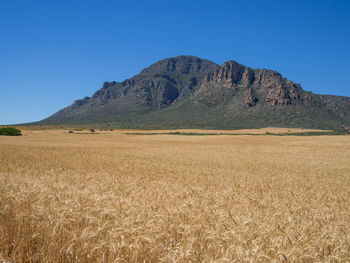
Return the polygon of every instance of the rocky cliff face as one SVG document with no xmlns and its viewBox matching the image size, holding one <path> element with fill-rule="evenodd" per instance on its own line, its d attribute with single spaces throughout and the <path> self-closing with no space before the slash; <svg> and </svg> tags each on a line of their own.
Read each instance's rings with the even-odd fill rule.
<svg viewBox="0 0 350 263">
<path fill-rule="evenodd" d="M 251 127 L 274 125 L 281 126 L 327 128 L 331 127 L 350 126 L 350 99 L 346 97 L 319 95 L 304 91 L 300 85 L 288 80 L 275 71 L 264 69 L 253 69 L 242 65 L 234 61 L 229 61 L 220 66 L 210 61 L 190 56 L 181 56 L 162 60 L 145 69 L 139 74 L 122 82 L 105 82 L 103 87 L 90 97 L 75 101 L 72 105 L 43 120 L 42 123 L 76 123 L 109 122 L 128 127 L 157 127 L 162 125 L 176 127 L 201 127 L 224 128 Z"/>
<path fill-rule="evenodd" d="M 297 100 L 301 100 L 303 91 L 298 83 L 296 84 L 284 78 L 277 72 L 270 70 L 251 69 L 240 64 L 234 61 L 230 61 L 214 71 L 209 73 L 201 85 L 202 87 L 211 86 L 218 88 L 223 88 L 232 89 L 236 91 L 245 90 L 245 101 L 248 106 L 254 106 L 258 101 L 257 96 L 263 99 L 261 103 L 265 102 L 272 106 L 285 106 L 293 104 Z"/>
</svg>

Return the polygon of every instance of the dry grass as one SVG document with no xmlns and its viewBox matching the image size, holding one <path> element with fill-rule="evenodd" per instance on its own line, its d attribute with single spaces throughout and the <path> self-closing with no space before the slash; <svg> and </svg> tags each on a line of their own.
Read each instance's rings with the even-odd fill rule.
<svg viewBox="0 0 350 263">
<path fill-rule="evenodd" d="M 174 135 L 128 136 L 121 132 L 107 132 L 91 135 L 69 134 L 65 131 L 25 131 L 22 137 L 0 137 L 0 261 L 11 262 L 275 262 L 350 262 L 350 136 L 285 137 L 265 136 L 178 136 Z"/>
</svg>

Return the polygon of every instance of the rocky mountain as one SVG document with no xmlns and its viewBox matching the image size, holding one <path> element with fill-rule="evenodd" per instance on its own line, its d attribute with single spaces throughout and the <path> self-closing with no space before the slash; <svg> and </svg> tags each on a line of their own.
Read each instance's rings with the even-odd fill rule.
<svg viewBox="0 0 350 263">
<path fill-rule="evenodd" d="M 191 56 L 181 56 L 162 60 L 141 71 L 138 75 L 120 82 L 104 82 L 103 87 L 90 97 L 86 97 L 61 110 L 38 123 L 45 124 L 91 124 L 110 125 L 123 128 L 216 128 L 220 129 L 237 128 L 255 128 L 271 126 L 336 129 L 350 126 L 350 98 L 346 97 L 314 94 L 303 90 L 301 86 L 285 78 L 278 72 L 266 69 L 253 69 L 240 64 L 232 60 L 225 63 L 221 66 L 207 60 Z"/>
</svg>

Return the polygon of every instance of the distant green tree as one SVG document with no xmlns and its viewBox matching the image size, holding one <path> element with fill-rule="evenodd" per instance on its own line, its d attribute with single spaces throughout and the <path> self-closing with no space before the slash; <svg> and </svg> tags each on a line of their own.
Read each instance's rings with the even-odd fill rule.
<svg viewBox="0 0 350 263">
<path fill-rule="evenodd" d="M 11 136 L 20 136 L 22 135 L 20 130 L 12 127 L 3 127 L 5 128 L 0 128 L 0 135 Z"/>
</svg>

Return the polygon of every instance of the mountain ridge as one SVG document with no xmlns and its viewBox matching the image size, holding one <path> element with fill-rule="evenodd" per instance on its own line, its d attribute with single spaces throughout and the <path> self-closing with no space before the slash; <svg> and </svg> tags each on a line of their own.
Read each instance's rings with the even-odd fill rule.
<svg viewBox="0 0 350 263">
<path fill-rule="evenodd" d="M 208 60 L 192 56 L 182 55 L 161 60 L 144 69 L 138 74 L 121 82 L 105 82 L 101 89 L 97 90 L 92 96 L 77 100 L 73 104 L 37 123 L 42 124 L 84 124 L 95 123 L 106 124 L 124 128 L 217 128 L 221 129 L 242 128 L 259 128 L 273 125 L 287 127 L 336 129 L 350 127 L 350 97 L 327 95 L 319 95 L 303 90 L 301 85 L 288 80 L 276 71 L 265 69 L 254 69 L 243 65 L 233 60 L 227 61 L 220 66 Z"/>
</svg>

